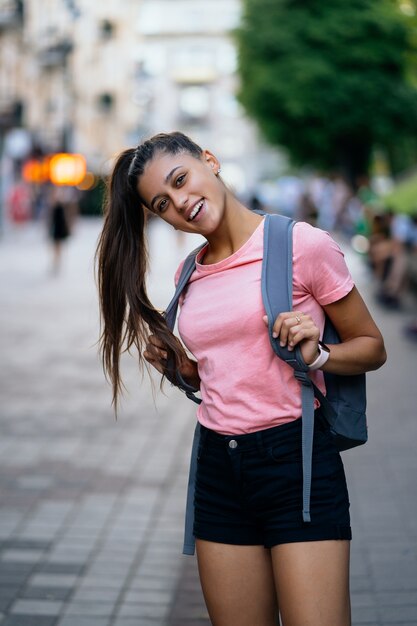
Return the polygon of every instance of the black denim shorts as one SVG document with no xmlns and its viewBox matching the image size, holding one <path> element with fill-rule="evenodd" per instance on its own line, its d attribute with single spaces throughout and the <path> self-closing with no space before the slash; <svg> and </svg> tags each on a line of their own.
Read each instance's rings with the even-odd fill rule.
<svg viewBox="0 0 417 626">
<path fill-rule="evenodd" d="M 268 548 L 284 543 L 338 539 L 351 540 L 348 492 L 342 460 L 326 427 L 316 418 L 314 437 L 310 509 L 312 522 L 304 522 L 302 518 L 302 491 L 303 483 L 301 441 L 301 418 L 289 423 L 254 433 L 232 436 L 223 436 L 202 426 L 198 457 L 194 505 L 195 509 L 194 534 L 196 538 L 222 543 L 238 545 L 262 545 Z"/>
</svg>

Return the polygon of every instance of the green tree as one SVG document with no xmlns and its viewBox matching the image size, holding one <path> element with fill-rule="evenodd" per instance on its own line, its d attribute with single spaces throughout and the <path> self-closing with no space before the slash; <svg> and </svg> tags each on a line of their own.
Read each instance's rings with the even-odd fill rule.
<svg viewBox="0 0 417 626">
<path fill-rule="evenodd" d="M 400 11 L 399 2 L 392 0 L 270 0 L 243 0 L 243 16 L 241 25 L 236 34 L 237 39 L 241 87 L 238 96 L 248 114 L 256 120 L 263 134 L 271 144 L 286 147 L 294 163 L 341 170 L 353 185 L 359 176 L 368 173 L 373 146 L 392 148 L 396 141 L 417 134 L 417 86 L 410 78 L 410 62 L 416 49 L 415 20 Z"/>
</svg>

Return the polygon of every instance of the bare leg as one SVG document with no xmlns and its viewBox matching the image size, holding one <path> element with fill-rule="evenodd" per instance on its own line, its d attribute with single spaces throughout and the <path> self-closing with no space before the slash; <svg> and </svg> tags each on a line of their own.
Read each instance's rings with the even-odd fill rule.
<svg viewBox="0 0 417 626">
<path fill-rule="evenodd" d="M 350 541 L 336 540 L 334 541 L 325 541 L 294 543 L 276 546 L 271 550 L 278 598 L 283 626 L 351 626 L 349 590 L 349 565 Z"/>
<path fill-rule="evenodd" d="M 213 626 L 276 626 L 278 613 L 274 585 L 270 551 L 260 546 L 240 546 L 197 540 L 196 545 L 200 578 L 205 600 Z"/>
</svg>

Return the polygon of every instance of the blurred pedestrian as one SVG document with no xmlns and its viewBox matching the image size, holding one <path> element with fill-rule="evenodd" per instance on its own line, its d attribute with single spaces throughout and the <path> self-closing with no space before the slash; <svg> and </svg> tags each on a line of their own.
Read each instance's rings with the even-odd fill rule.
<svg viewBox="0 0 417 626">
<path fill-rule="evenodd" d="M 48 232 L 52 245 L 53 256 L 52 257 L 52 273 L 56 274 L 60 272 L 62 261 L 62 251 L 63 245 L 70 235 L 70 227 L 68 211 L 65 194 L 65 191 L 59 187 L 53 187 L 50 196 L 50 202 L 48 220 Z"/>
<path fill-rule="evenodd" d="M 261 201 L 259 197 L 256 193 L 254 193 L 249 197 L 248 204 L 248 208 L 249 208 L 254 211 L 260 211 L 265 210 Z"/>
<path fill-rule="evenodd" d="M 417 247 L 416 229 L 413 221 L 408 215 L 396 214 L 390 211 L 374 215 L 370 240 L 370 249 L 369 254 L 372 268 L 378 283 L 377 299 L 383 305 L 392 309 L 399 309 L 408 284 L 408 275 L 410 263 L 410 259 Z"/>
<path fill-rule="evenodd" d="M 412 340 L 413 341 L 417 341 L 417 317 L 413 318 L 408 324 L 406 324 L 403 330 L 405 335 L 407 338 Z"/>
<path fill-rule="evenodd" d="M 100 302 L 103 324 L 101 347 L 104 366 L 113 384 L 113 399 L 116 404 L 121 387 L 119 364 L 124 339 L 138 347 L 140 362 L 148 361 L 163 375 L 171 354 L 183 378 L 201 392 L 202 400 L 197 413 L 203 435 L 198 455 L 194 508 L 194 531 L 201 584 L 212 623 L 218 626 L 276 626 L 278 606 L 283 625 L 346 626 L 350 624 L 349 581 L 349 553 L 351 534 L 348 496 L 342 462 L 327 429 L 316 422 L 313 454 L 312 523 L 302 522 L 301 400 L 300 389 L 291 369 L 274 355 L 269 341 L 261 295 L 264 217 L 248 210 L 221 180 L 219 160 L 209 150 L 203 150 L 182 133 L 159 134 L 120 155 L 111 176 L 105 221 L 97 252 Z M 356 374 L 381 367 L 385 359 L 384 342 L 349 274 L 341 250 L 328 234 L 303 222 L 294 225 L 294 309 L 280 314 L 274 323 L 274 334 L 291 349 L 298 345 L 315 381 L 325 393 L 322 370 L 339 374 Z M 144 206 L 176 229 L 205 236 L 207 243 L 198 255 L 197 265 L 183 298 L 179 323 L 181 339 L 195 358 L 191 358 L 147 297 L 145 279 L 147 269 L 144 236 Z M 326 349 L 319 344 L 326 311 L 342 337 L 342 343 Z M 240 453 L 240 471 L 230 464 L 230 448 L 241 445 L 246 451 Z"/>
<path fill-rule="evenodd" d="M 13 224 L 20 225 L 24 224 L 30 220 L 32 216 L 32 200 L 30 191 L 28 185 L 23 180 L 19 180 L 11 186 L 6 199 L 6 203 L 8 210 L 8 214 L 10 219 Z"/>
</svg>

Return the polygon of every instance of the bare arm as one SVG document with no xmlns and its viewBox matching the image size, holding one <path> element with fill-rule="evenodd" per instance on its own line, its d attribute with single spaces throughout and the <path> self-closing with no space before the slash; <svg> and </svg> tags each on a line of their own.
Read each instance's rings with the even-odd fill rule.
<svg viewBox="0 0 417 626">
<path fill-rule="evenodd" d="M 353 375 L 377 369 L 386 362 L 386 353 L 382 336 L 355 286 L 351 292 L 339 301 L 323 307 L 338 332 L 342 343 L 335 345 L 330 345 L 330 357 L 322 368 L 326 372 L 345 375 Z M 310 316 L 300 311 L 288 311 L 280 314 L 275 321 L 273 329 L 281 344 L 291 350 L 300 343 L 301 353 L 306 363 L 310 364 L 316 359 L 318 352 L 319 330 Z M 268 324 L 265 316 L 264 321 Z"/>
<path fill-rule="evenodd" d="M 387 357 L 382 336 L 357 289 L 354 287 L 350 293 L 339 301 L 323 307 L 338 332 L 342 343 L 330 346 L 330 357 L 323 367 L 323 370 L 332 373 L 350 375 L 378 369 L 385 363 Z"/>
</svg>

